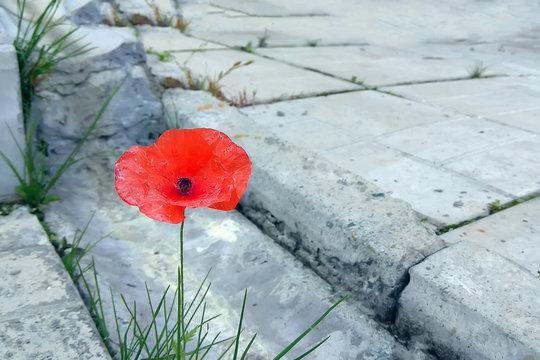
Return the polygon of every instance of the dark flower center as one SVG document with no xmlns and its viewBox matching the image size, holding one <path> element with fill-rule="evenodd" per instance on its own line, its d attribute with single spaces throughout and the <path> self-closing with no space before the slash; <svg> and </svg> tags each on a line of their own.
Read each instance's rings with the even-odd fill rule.
<svg viewBox="0 0 540 360">
<path fill-rule="evenodd" d="M 192 181 L 188 178 L 187 177 L 183 177 L 178 179 L 176 183 L 176 187 L 182 196 L 186 196 L 191 194 L 192 185 L 193 185 Z"/>
</svg>

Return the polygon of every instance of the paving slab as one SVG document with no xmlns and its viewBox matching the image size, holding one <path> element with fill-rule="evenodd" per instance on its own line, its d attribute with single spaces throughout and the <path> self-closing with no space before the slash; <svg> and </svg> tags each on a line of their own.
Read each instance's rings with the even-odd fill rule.
<svg viewBox="0 0 540 360">
<path fill-rule="evenodd" d="M 488 120 L 468 117 L 460 118 L 409 128 L 386 135 L 381 136 L 376 139 L 377 142 L 428 161 L 435 163 L 450 161 L 455 158 L 483 150 L 490 150 L 523 140 L 530 140 L 537 137 L 533 133 Z"/>
<path fill-rule="evenodd" d="M 15 170 L 21 174 L 23 173 L 24 166 L 22 157 L 17 147 L 17 144 L 24 144 L 23 117 L 21 109 L 21 100 L 17 59 L 14 47 L 10 44 L 0 43 L 0 81 L 3 85 L 0 88 L 0 107 L 2 111 L 0 115 L 0 150 L 3 154 L 12 164 Z M 0 201 L 15 197 L 14 188 L 19 184 L 15 175 L 12 170 L 4 160 L 0 160 L 0 173 L 3 174 L 0 178 Z"/>
<path fill-rule="evenodd" d="M 402 202 L 385 195 L 384 191 L 361 178 L 279 138 L 256 124 L 249 118 L 233 108 L 222 106 L 208 94 L 178 90 L 167 90 L 163 98 L 167 116 L 172 126 L 179 117 L 182 127 L 210 127 L 226 132 L 247 150 L 254 164 L 249 188 L 241 203 L 245 214 L 303 261 L 308 263 L 324 278 L 333 285 L 350 289 L 360 301 L 375 311 L 376 316 L 388 322 L 392 316 L 395 295 L 405 285 L 406 269 L 440 247 L 428 229 L 422 225 L 410 207 Z"/>
<path fill-rule="evenodd" d="M 467 225 L 451 231 L 440 236 L 445 242 L 452 244 L 467 241 L 488 249 L 506 258 L 522 268 L 527 270 L 534 276 L 540 276 L 540 243 L 538 239 L 540 228 L 537 220 L 540 212 L 540 199 L 536 198 L 496 213 Z"/>
<path fill-rule="evenodd" d="M 308 141 L 297 136 L 302 132 L 289 130 L 295 123 L 309 121 L 320 122 L 341 130 L 357 140 L 372 140 L 374 137 L 392 133 L 403 129 L 426 126 L 435 123 L 464 117 L 451 111 L 445 111 L 438 108 L 374 91 L 360 91 L 319 97 L 250 106 L 240 109 L 240 111 L 248 116 L 258 125 L 273 130 L 278 136 L 297 135 L 295 140 Z M 305 131 L 311 131 L 306 123 Z"/>
<path fill-rule="evenodd" d="M 85 359 L 111 359 L 70 277 L 35 216 L 30 214 L 25 207 L 17 207 L 9 215 L 0 217 L 0 357 L 4 359 Z"/>
<path fill-rule="evenodd" d="M 502 191 L 455 172 L 412 157 L 381 145 L 367 142 L 352 144 L 326 151 L 322 155 L 327 159 L 377 185 L 391 196 L 405 201 L 410 204 L 424 219 L 438 227 L 454 224 L 476 217 L 488 215 L 489 209 L 488 204 L 497 200 L 504 202 L 509 202 L 513 198 Z"/>
<path fill-rule="evenodd" d="M 193 53 L 171 53 L 177 63 L 183 64 L 196 75 L 202 77 L 209 77 L 215 80 L 220 72 L 225 72 L 237 62 L 254 61 L 251 65 L 234 70 L 219 82 L 223 87 L 224 94 L 230 99 L 237 99 L 244 90 L 250 102 L 255 91 L 255 101 L 264 102 L 301 96 L 315 95 L 321 93 L 359 89 L 360 86 L 310 71 L 293 67 L 289 65 L 259 57 L 245 52 L 231 50 L 223 51 L 200 51 Z M 159 66 L 159 63 L 153 63 L 152 66 Z"/>
<path fill-rule="evenodd" d="M 110 355 L 102 344 L 102 340 L 96 330 L 85 306 L 81 303 L 78 308 L 64 309 L 60 307 L 50 309 L 46 312 L 35 314 L 30 313 L 4 321 L 0 320 L 0 355 L 3 359 L 18 360 L 25 360 L 29 359 L 44 360 L 52 359 L 65 360 L 81 359 L 88 360 L 95 360 L 110 359 Z"/>
<path fill-rule="evenodd" d="M 473 51 L 474 47 L 470 45 L 454 44 L 439 46 L 428 44 L 424 44 L 411 47 L 401 48 L 382 47 L 373 45 L 355 46 L 329 46 L 274 48 L 257 48 L 256 52 L 277 60 L 303 67 L 310 68 L 348 80 L 354 77 L 356 81 L 362 81 L 365 85 L 377 87 L 414 82 L 439 81 L 443 80 L 469 77 L 473 66 L 487 66 L 484 75 L 521 74 L 526 70 L 509 66 L 504 63 L 497 63 L 502 61 L 502 56 L 496 57 L 492 55 Z"/>
<path fill-rule="evenodd" d="M 270 359 L 302 332 L 341 295 L 322 279 L 305 267 L 288 252 L 266 236 L 252 223 L 236 211 L 224 212 L 207 209 L 188 210 L 185 224 L 184 247 L 186 289 L 188 296 L 192 296 L 208 270 L 212 269 L 209 276 L 212 286 L 207 298 L 207 314 L 214 315 L 221 313 L 220 317 L 211 323 L 212 334 L 221 330 L 226 338 L 235 333 L 244 291 L 248 287 L 248 297 L 244 322 L 246 337 L 256 331 L 258 335 L 253 348 L 253 358 Z M 126 313 L 120 306 L 119 293 L 123 294 L 128 302 L 137 301 L 138 319 L 143 322 L 149 318 L 144 312 L 146 302 L 145 283 L 155 300 L 168 285 L 175 287 L 178 261 L 178 226 L 151 220 L 120 200 L 115 193 L 113 162 L 88 162 L 63 178 L 56 191 L 65 201 L 48 205 L 46 209 L 46 222 L 60 234 L 69 237 L 84 226 L 92 211 L 97 211 L 83 240 L 90 243 L 110 232 L 92 251 L 95 261 L 101 288 L 113 288 L 122 327 L 127 325 Z M 339 307 L 305 339 L 306 346 L 330 334 L 328 342 L 309 356 L 314 359 L 407 359 L 415 356 L 395 340 L 392 335 L 360 311 L 354 302 L 348 302 Z M 104 308 L 109 320 L 112 312 L 110 301 L 106 298 Z M 302 345 L 295 353 L 298 357 L 306 347 Z M 423 358 L 420 352 L 415 358 Z M 108 145 L 100 144 L 101 150 Z"/>
<path fill-rule="evenodd" d="M 396 323 L 398 328 L 413 342 L 418 341 L 431 344 L 435 354 L 441 358 L 486 359 L 537 359 L 540 355 L 540 337 L 538 337 L 538 323 L 540 323 L 540 279 L 522 267 L 487 249 L 463 241 L 433 255 L 410 270 L 411 281 L 402 294 Z"/>
<path fill-rule="evenodd" d="M 534 76 L 526 77 L 508 77 L 486 78 L 440 83 L 420 84 L 385 88 L 388 90 L 407 97 L 442 105 L 469 115 L 484 116 L 488 117 L 493 114 L 523 111 L 539 108 L 540 81 Z"/>
<path fill-rule="evenodd" d="M 158 52 L 162 52 L 166 51 L 170 52 L 179 51 L 193 51 L 213 49 L 225 49 L 225 46 L 206 41 L 199 40 L 185 35 L 176 28 L 162 27 L 138 26 L 137 31 L 140 39 L 144 47 L 148 52 L 150 50 Z"/>
<path fill-rule="evenodd" d="M 500 189 L 516 198 L 518 198 L 535 193 L 540 192 L 540 170 L 538 165 L 538 161 L 540 154 L 539 148 L 540 144 L 540 136 L 536 136 L 526 139 L 499 146 L 453 161 L 449 162 L 444 166 L 448 168 L 489 185 Z"/>
</svg>

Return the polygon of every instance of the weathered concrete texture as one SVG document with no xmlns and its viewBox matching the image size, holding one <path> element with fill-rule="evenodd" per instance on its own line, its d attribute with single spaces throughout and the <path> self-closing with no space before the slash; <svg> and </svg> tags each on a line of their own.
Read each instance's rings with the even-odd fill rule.
<svg viewBox="0 0 540 360">
<path fill-rule="evenodd" d="M 0 228 L 3 232 L 0 232 L 0 252 L 16 250 L 21 248 L 25 248 L 39 246 L 50 246 L 48 238 L 34 216 L 29 216 L 28 211 L 25 207 L 19 207 L 14 209 L 8 216 L 0 216 Z"/>
<path fill-rule="evenodd" d="M 419 213 L 431 223 L 439 227 L 457 223 L 479 216 L 488 215 L 489 204 L 497 200 L 504 202 L 510 201 L 512 197 L 499 190 L 432 163 L 426 162 L 378 144 L 362 142 L 351 145 L 340 147 L 324 153 L 325 158 L 362 177 L 385 190 L 393 197 L 406 201 Z"/>
<path fill-rule="evenodd" d="M 268 39 L 269 45 L 305 45 L 308 40 L 319 40 L 319 44 L 356 44 L 369 43 L 402 47 L 417 43 L 490 42 L 522 35 L 526 38 L 538 25 L 538 4 L 524 0 L 504 1 L 430 4 L 418 0 L 405 3 L 382 3 L 374 0 L 361 2 L 341 1 L 329 3 L 318 1 L 308 4 L 286 1 L 262 1 L 244 2 L 225 0 L 213 4 L 253 15 L 271 15 L 272 17 L 257 16 L 234 18 L 230 17 L 206 16 L 192 23 L 193 34 L 209 40 L 216 40 L 231 45 L 243 45 L 248 41 L 255 41 L 266 29 L 277 40 Z M 320 14 L 320 16 L 305 16 L 310 14 Z"/>
<path fill-rule="evenodd" d="M 386 88 L 388 90 L 407 97 L 445 106 L 465 114 L 488 117 L 503 113 L 526 111 L 539 108 L 538 98 L 540 93 L 540 83 L 537 76 L 529 76 L 525 77 L 511 77 L 485 78 L 450 82 L 412 85 Z"/>
<path fill-rule="evenodd" d="M 158 27 L 141 26 L 137 28 L 140 40 L 147 52 L 152 51 L 158 52 L 191 51 L 218 49 L 225 49 L 225 46 L 208 41 L 204 41 L 182 34 L 178 29 L 167 27 Z"/>
<path fill-rule="evenodd" d="M 234 70 L 220 80 L 219 84 L 223 86 L 222 92 L 228 99 L 238 101 L 244 91 L 247 97 L 246 102 L 250 103 L 254 99 L 258 102 L 267 102 L 279 99 L 283 100 L 300 96 L 314 95 L 327 92 L 362 89 L 357 85 L 313 72 L 263 58 L 249 53 L 231 50 L 215 51 L 202 51 L 194 53 L 172 53 L 176 62 L 185 66 L 202 79 L 207 78 L 217 81 L 220 72 L 225 72 L 239 61 L 243 62 L 254 61 L 250 65 Z M 152 66 L 159 66 L 160 63 L 153 63 Z"/>
<path fill-rule="evenodd" d="M 0 86 L 0 121 L 0 150 L 5 157 L 10 161 L 14 168 L 19 174 L 23 174 L 24 163 L 21 155 L 17 147 L 17 143 L 22 146 L 24 142 L 23 119 L 21 107 L 21 102 L 18 67 L 16 53 L 14 47 L 10 44 L 0 42 L 0 82 L 3 86 Z M 19 184 L 15 175 L 4 159 L 0 159 L 0 197 L 0 202 L 14 197 L 14 188 Z"/>
<path fill-rule="evenodd" d="M 476 153 L 484 150 L 488 153 L 502 144 L 534 137 L 530 132 L 483 119 L 472 118 L 449 110 L 373 91 L 361 91 L 350 93 L 246 107 L 240 110 L 262 128 L 300 147 L 311 150 L 340 166 L 372 182 L 396 198 L 407 201 L 422 217 L 439 226 L 457 223 L 488 213 L 488 204 L 496 200 L 509 201 L 513 196 L 490 182 L 482 182 L 473 174 L 461 174 L 442 166 L 444 161 L 461 161 L 468 165 L 474 161 Z M 513 168 L 517 171 L 525 169 L 523 162 L 517 162 Z M 498 162 L 500 167 L 507 162 Z M 493 138 L 500 139 L 496 144 Z M 507 175 L 506 181 L 512 181 Z"/>
<path fill-rule="evenodd" d="M 256 52 L 277 60 L 303 67 L 314 69 L 348 80 L 353 79 L 366 85 L 378 87 L 393 84 L 432 81 L 469 77 L 473 67 L 482 65 L 487 67 L 484 75 L 512 74 L 517 75 L 531 72 L 521 68 L 510 67 L 505 63 L 497 63 L 502 61 L 500 56 L 496 57 L 489 53 L 482 53 L 474 50 L 474 45 L 448 44 L 444 46 L 428 44 L 405 48 L 388 48 L 371 45 L 357 46 L 339 46 L 272 48 L 257 48 Z"/>
<path fill-rule="evenodd" d="M 467 225 L 451 231 L 440 236 L 446 243 L 453 244 L 463 241 L 468 241 L 488 249 L 506 258 L 527 270 L 534 276 L 540 275 L 540 243 L 537 238 L 540 228 L 537 221 L 540 215 L 540 197 L 517 205 Z"/>
<path fill-rule="evenodd" d="M 536 359 L 540 357 L 540 339 L 538 335 L 538 325 L 540 321 L 540 294 L 539 279 L 523 268 L 488 250 L 464 241 L 439 252 L 410 270 L 411 280 L 400 299 L 396 326 L 413 342 L 430 343 L 436 354 L 441 358 L 478 359 Z"/>
<path fill-rule="evenodd" d="M 100 124 L 91 137 L 108 136 L 115 134 L 132 134 L 139 131 L 151 132 L 154 125 L 161 115 L 161 106 L 151 91 L 143 65 L 145 61 L 145 54 L 132 29 L 112 28 L 103 26 L 89 27 L 80 27 L 77 33 L 84 36 L 91 46 L 97 45 L 90 53 L 69 60 L 58 65 L 53 76 L 41 86 L 39 93 L 39 97 L 36 101 L 36 107 L 41 113 L 42 120 L 41 129 L 46 135 L 76 140 L 81 138 L 107 98 L 116 86 L 120 88 L 100 120 Z M 135 126 L 142 123 L 146 126 Z"/>
<path fill-rule="evenodd" d="M 331 284 L 350 289 L 367 307 L 374 309 L 379 318 L 390 321 L 395 304 L 395 297 L 405 285 L 407 269 L 442 247 L 441 243 L 423 226 L 410 208 L 403 202 L 389 198 L 380 189 L 349 172 L 333 165 L 272 135 L 233 108 L 219 107 L 217 101 L 207 94 L 177 90 L 169 90 L 164 93 L 163 100 L 167 115 L 172 125 L 178 117 L 183 121 L 182 126 L 209 127 L 218 129 L 227 133 L 246 149 L 253 161 L 253 172 L 248 190 L 241 203 L 245 213 L 297 256 L 312 267 Z M 205 105 L 207 110 L 199 111 Z"/>
<path fill-rule="evenodd" d="M 35 216 L 29 214 L 25 207 L 19 207 L 7 216 L 0 216 L 0 359 L 58 359 L 62 360 L 81 359 L 106 359 L 110 358 L 94 325 L 61 261 L 57 255 Z"/>
</svg>

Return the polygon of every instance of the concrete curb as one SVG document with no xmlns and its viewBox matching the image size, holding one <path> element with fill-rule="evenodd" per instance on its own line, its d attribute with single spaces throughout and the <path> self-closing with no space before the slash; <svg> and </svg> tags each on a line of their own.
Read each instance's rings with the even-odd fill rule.
<svg viewBox="0 0 540 360">
<path fill-rule="evenodd" d="M 0 217 L 0 281 L 0 359 L 56 359 L 60 360 L 85 359 L 111 359 L 103 343 L 99 334 L 72 281 L 36 218 L 24 207 L 18 207 L 8 216 Z"/>
<path fill-rule="evenodd" d="M 310 265 L 320 276 L 334 286 L 349 291 L 379 318 L 384 322 L 392 322 L 398 297 L 408 280 L 407 270 L 444 246 L 421 222 L 406 203 L 388 197 L 379 189 L 356 176 L 270 135 L 236 109 L 227 106 L 206 93 L 177 90 L 167 90 L 162 97 L 169 123 L 173 126 L 178 119 L 184 127 L 211 127 L 227 133 L 250 154 L 253 164 L 253 172 L 248 189 L 241 202 L 243 213 L 305 263 Z"/>
</svg>

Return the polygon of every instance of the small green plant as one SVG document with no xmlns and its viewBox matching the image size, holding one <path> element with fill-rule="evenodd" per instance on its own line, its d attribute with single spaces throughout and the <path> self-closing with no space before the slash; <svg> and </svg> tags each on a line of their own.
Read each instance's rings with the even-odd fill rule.
<svg viewBox="0 0 540 360">
<path fill-rule="evenodd" d="M 312 40 L 308 40 L 307 45 L 311 47 L 315 47 L 319 45 L 318 44 L 320 40 L 318 39 L 314 39 Z"/>
<path fill-rule="evenodd" d="M 352 76 L 350 81 L 356 84 L 360 85 L 364 85 L 364 80 L 360 80 L 356 77 L 358 76 Z"/>
<path fill-rule="evenodd" d="M 240 48 L 241 50 L 249 53 L 253 53 L 254 49 L 253 48 L 253 44 L 250 40 L 245 46 L 241 46 Z"/>
<path fill-rule="evenodd" d="M 248 95 L 245 89 L 236 96 L 231 98 L 229 102 L 231 106 L 239 107 L 254 106 L 256 101 L 256 98 L 257 90 L 253 90 L 250 98 Z"/>
<path fill-rule="evenodd" d="M 469 77 L 472 79 L 476 79 L 481 78 L 485 76 L 485 73 L 489 67 L 489 66 L 483 64 L 483 62 L 479 61 L 480 62 L 476 62 L 473 66 L 469 68 Z"/>
<path fill-rule="evenodd" d="M 267 39 L 268 41 L 269 37 L 268 31 L 266 28 L 265 31 L 263 35 L 259 37 L 258 38 L 258 47 L 262 47 L 263 48 L 268 46 Z"/>
<path fill-rule="evenodd" d="M 501 204 L 500 200 L 496 200 L 488 204 L 488 208 L 490 212 L 496 211 L 496 210 L 500 208 Z"/>
<path fill-rule="evenodd" d="M 29 131 L 31 108 L 36 88 L 51 72 L 58 63 L 66 59 L 81 55 L 91 50 L 88 45 L 79 45 L 80 38 L 72 39 L 77 28 L 72 29 L 48 44 L 42 43 L 46 35 L 62 24 L 62 20 L 53 20 L 61 0 L 51 0 L 37 19 L 31 19 L 23 29 L 23 16 L 26 5 L 26 0 L 17 0 L 18 11 L 17 32 L 13 44 L 17 54 L 21 90 L 24 127 L 25 133 Z"/>
<path fill-rule="evenodd" d="M 146 50 L 146 53 L 155 55 L 157 56 L 159 61 L 164 62 L 170 62 L 174 60 L 174 58 L 170 51 L 166 51 L 160 52 L 155 51 L 151 48 L 150 48 Z"/>
</svg>

